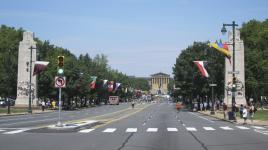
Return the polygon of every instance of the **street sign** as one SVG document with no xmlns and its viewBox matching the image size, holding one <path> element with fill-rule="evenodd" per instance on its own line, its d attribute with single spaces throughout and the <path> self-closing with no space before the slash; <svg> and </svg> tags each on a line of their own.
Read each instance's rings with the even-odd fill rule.
<svg viewBox="0 0 268 150">
<path fill-rule="evenodd" d="M 55 79 L 55 87 L 58 88 L 65 88 L 66 86 L 66 79 L 65 81 L 66 77 L 56 76 Z"/>
<path fill-rule="evenodd" d="M 239 74 L 239 71 L 228 71 L 228 74 Z"/>
<path fill-rule="evenodd" d="M 217 84 L 209 84 L 209 86 L 217 86 Z"/>
</svg>

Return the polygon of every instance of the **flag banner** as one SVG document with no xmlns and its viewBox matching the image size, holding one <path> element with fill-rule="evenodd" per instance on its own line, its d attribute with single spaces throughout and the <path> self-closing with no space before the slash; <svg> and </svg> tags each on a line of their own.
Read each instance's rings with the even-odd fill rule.
<svg viewBox="0 0 268 150">
<path fill-rule="evenodd" d="M 129 89 L 125 88 L 125 93 L 129 92 L 128 91 L 128 90 Z"/>
<path fill-rule="evenodd" d="M 116 83 L 115 91 L 120 87 L 121 83 Z"/>
<path fill-rule="evenodd" d="M 50 62 L 42 61 L 35 61 L 34 67 L 33 76 L 42 73 L 40 72 L 44 72 L 43 71 L 49 63 Z"/>
<path fill-rule="evenodd" d="M 106 80 L 103 80 L 103 86 L 105 86 L 107 84 L 108 80 L 104 79 Z"/>
<path fill-rule="evenodd" d="M 206 61 L 195 61 L 193 62 L 196 64 L 200 71 L 203 76 L 208 78 L 209 76 L 209 75 L 207 71 L 204 66 L 204 62 L 206 63 Z"/>
<path fill-rule="evenodd" d="M 209 47 L 210 46 L 214 48 L 220 52 L 225 55 L 225 58 L 226 56 L 229 60 L 231 57 L 231 55 L 229 51 L 228 46 L 225 42 L 223 45 L 220 41 L 220 43 L 209 43 Z"/>
<path fill-rule="evenodd" d="M 91 80 L 92 80 L 90 84 L 89 85 L 90 89 L 95 89 L 96 87 L 96 81 L 97 77 L 95 76 L 91 76 Z"/>
<path fill-rule="evenodd" d="M 110 81 L 108 85 L 108 92 L 112 92 L 114 87 L 113 84 L 115 83 L 112 81 Z"/>
</svg>

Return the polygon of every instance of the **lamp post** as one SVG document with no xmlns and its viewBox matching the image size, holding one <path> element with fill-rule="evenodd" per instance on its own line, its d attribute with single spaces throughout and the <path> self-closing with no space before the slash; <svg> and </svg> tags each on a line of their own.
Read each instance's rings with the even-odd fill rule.
<svg viewBox="0 0 268 150">
<path fill-rule="evenodd" d="M 29 71 L 29 81 L 30 79 L 29 84 L 29 102 L 28 109 L 28 113 L 32 114 L 32 109 L 31 105 L 33 104 L 31 104 L 32 98 L 32 53 L 33 49 L 37 49 L 31 46 L 29 49 L 30 49 L 30 59 L 29 68 L 30 66 Z"/>
<path fill-rule="evenodd" d="M 233 61 L 232 76 L 232 80 L 233 84 L 232 89 L 232 111 L 234 119 L 235 119 L 235 103 L 236 105 L 235 99 L 236 85 L 235 68 L 235 27 L 238 26 L 235 22 L 234 20 L 232 23 L 233 24 L 223 24 L 223 26 L 221 30 L 221 31 L 224 35 L 227 31 L 225 27 L 227 26 L 231 26 L 232 27 L 233 35 L 233 44 L 232 42 L 233 48 Z"/>
<path fill-rule="evenodd" d="M 212 94 L 211 101 L 212 103 L 211 110 L 210 114 L 213 115 L 215 115 L 215 111 L 214 106 L 215 106 L 214 93 L 214 87 L 218 85 L 216 84 L 212 84 L 214 83 L 208 85 L 212 87 Z"/>
</svg>

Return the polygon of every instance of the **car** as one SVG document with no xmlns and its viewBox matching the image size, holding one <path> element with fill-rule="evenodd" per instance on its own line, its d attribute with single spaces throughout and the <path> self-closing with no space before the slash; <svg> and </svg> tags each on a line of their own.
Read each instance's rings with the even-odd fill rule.
<svg viewBox="0 0 268 150">
<path fill-rule="evenodd" d="M 8 106 L 8 100 L 10 102 L 10 106 L 14 106 L 15 104 L 15 99 L 9 98 L 3 98 L 5 99 L 1 99 L 0 102 L 0 106 L 4 107 L 7 106 Z"/>
</svg>

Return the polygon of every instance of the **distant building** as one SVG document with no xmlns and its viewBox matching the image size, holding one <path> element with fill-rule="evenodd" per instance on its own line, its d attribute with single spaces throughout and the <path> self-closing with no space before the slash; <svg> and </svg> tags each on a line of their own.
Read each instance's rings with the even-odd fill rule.
<svg viewBox="0 0 268 150">
<path fill-rule="evenodd" d="M 168 94 L 168 86 L 170 79 L 170 75 L 160 72 L 152 75 L 151 76 L 151 80 L 149 82 L 151 86 L 151 91 L 150 89 L 151 94 L 159 95 L 162 94 Z"/>
</svg>

